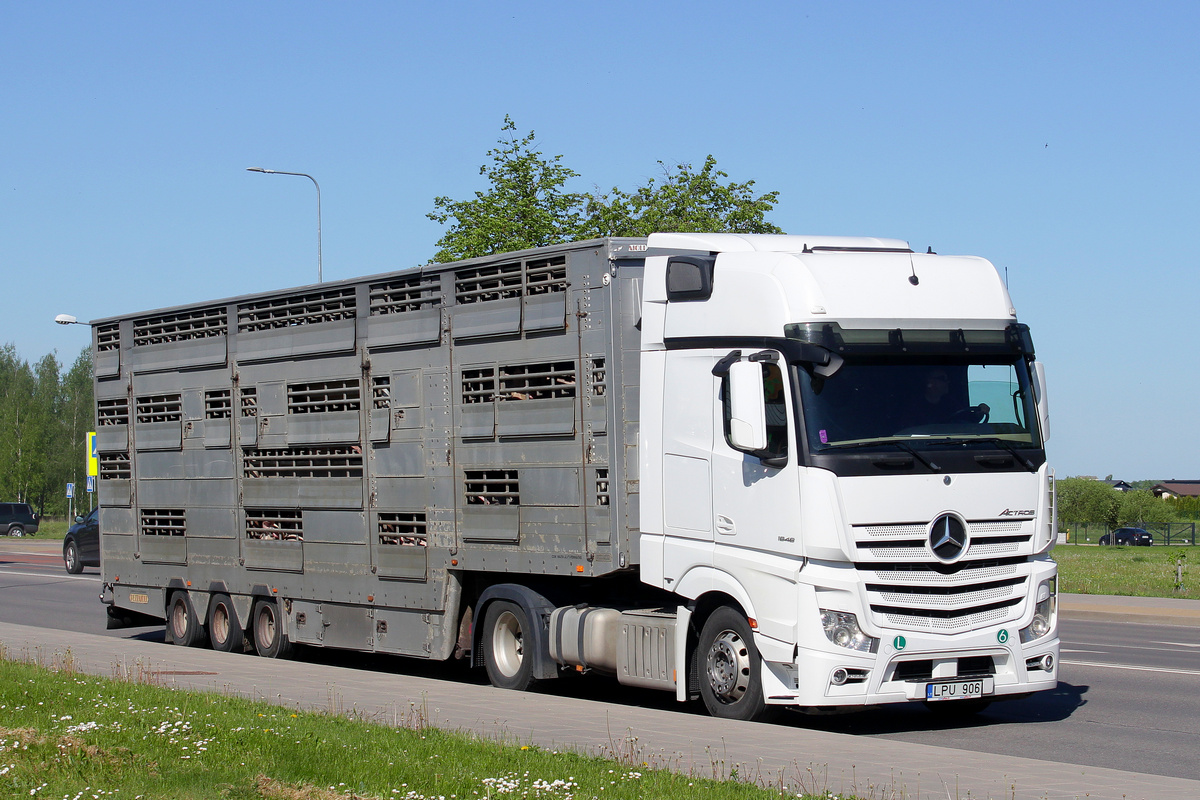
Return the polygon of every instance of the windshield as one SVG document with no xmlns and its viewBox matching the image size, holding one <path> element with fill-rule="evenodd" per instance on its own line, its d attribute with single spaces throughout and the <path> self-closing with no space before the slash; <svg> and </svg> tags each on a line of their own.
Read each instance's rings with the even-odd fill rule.
<svg viewBox="0 0 1200 800">
<path fill-rule="evenodd" d="M 1006 448 L 1040 448 L 1035 409 L 1026 362 L 1020 355 L 975 357 L 963 356 L 911 357 L 889 356 L 850 356 L 831 377 L 822 377 L 798 365 L 796 369 L 809 448 L 813 454 L 845 448 L 869 447 L 873 445 L 935 446 L 940 442 L 976 442 Z"/>
</svg>

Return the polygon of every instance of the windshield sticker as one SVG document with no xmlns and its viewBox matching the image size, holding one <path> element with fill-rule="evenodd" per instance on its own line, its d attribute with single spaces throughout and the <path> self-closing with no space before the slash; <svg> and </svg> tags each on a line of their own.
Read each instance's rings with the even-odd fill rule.
<svg viewBox="0 0 1200 800">
<path fill-rule="evenodd" d="M 828 435 L 826 429 L 820 429 L 819 434 L 820 440 L 822 444 L 828 444 Z"/>
</svg>

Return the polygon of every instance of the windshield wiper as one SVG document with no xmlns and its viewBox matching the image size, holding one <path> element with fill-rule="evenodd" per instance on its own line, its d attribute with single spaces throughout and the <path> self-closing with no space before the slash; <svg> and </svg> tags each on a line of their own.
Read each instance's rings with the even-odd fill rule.
<svg viewBox="0 0 1200 800">
<path fill-rule="evenodd" d="M 941 439 L 929 443 L 933 445 L 956 444 L 965 444 L 979 442 L 991 443 L 1006 451 L 1025 468 L 1032 473 L 1038 472 L 1038 467 L 1028 460 L 1014 447 L 1010 441 L 997 437 L 958 437 Z"/>
<path fill-rule="evenodd" d="M 908 453 L 932 471 L 941 472 L 941 467 L 932 461 L 927 459 L 906 443 L 896 440 L 871 440 L 827 445 L 824 449 L 854 449 L 887 445 L 896 447 Z"/>
</svg>

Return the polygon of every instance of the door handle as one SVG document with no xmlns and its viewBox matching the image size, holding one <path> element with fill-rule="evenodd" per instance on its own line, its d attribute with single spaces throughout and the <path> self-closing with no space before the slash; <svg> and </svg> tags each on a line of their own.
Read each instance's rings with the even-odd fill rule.
<svg viewBox="0 0 1200 800">
<path fill-rule="evenodd" d="M 719 534 L 728 535 L 735 535 L 736 532 L 733 520 L 723 515 L 717 515 L 716 522 L 716 529 Z"/>
</svg>

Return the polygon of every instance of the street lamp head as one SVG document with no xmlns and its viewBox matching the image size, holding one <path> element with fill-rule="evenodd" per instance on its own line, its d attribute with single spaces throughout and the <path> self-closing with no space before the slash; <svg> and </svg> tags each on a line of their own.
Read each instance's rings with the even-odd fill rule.
<svg viewBox="0 0 1200 800">
<path fill-rule="evenodd" d="M 269 174 L 275 173 L 274 170 L 267 169 L 259 167 L 246 168 L 247 171 Z"/>
<path fill-rule="evenodd" d="M 63 325 L 80 324 L 74 316 L 67 314 L 60 314 L 55 317 L 55 322 Z"/>
</svg>

